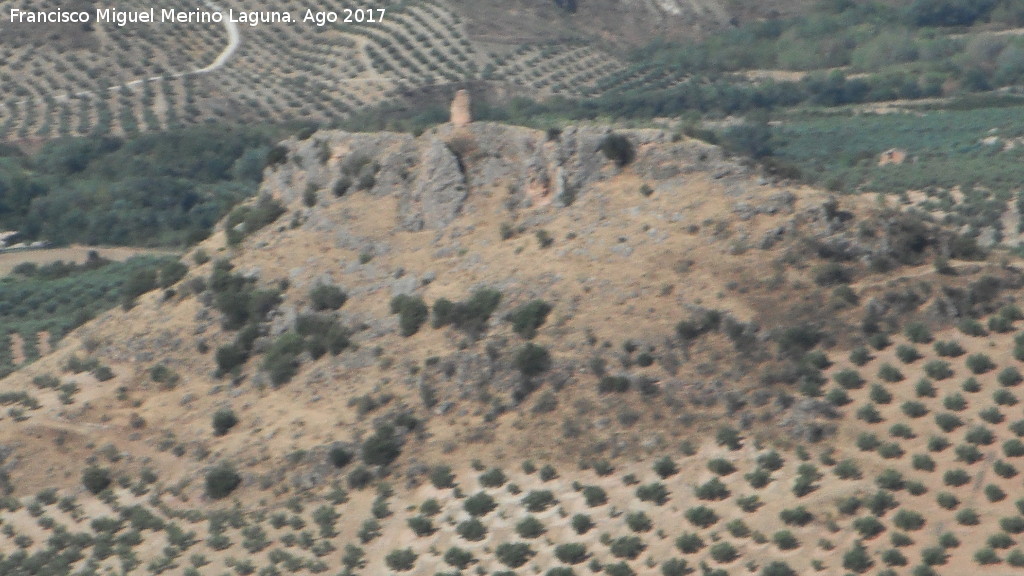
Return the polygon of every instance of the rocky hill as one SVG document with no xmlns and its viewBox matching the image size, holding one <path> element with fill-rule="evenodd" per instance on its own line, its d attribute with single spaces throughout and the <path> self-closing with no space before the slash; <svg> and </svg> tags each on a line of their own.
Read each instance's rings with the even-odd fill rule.
<svg viewBox="0 0 1024 576">
<path fill-rule="evenodd" d="M 871 267 L 925 264 L 930 254 L 949 253 L 954 237 L 929 224 L 849 199 L 841 206 L 818 191 L 785 186 L 725 157 L 719 149 L 666 131 L 573 127 L 558 133 L 479 123 L 457 128 L 449 125 L 421 135 L 326 132 L 283 143 L 262 184 L 263 199 L 234 213 L 221 231 L 184 260 L 192 269 L 180 283 L 85 325 L 52 354 L 4 382 L 4 389 L 38 395 L 40 407 L 0 423 L 16 454 L 27 454 L 60 435 L 63 451 L 112 443 L 138 460 L 158 462 L 167 474 L 184 479 L 216 458 L 244 462 L 251 477 L 284 474 L 279 458 L 340 443 L 356 446 L 383 423 L 413 419 L 401 462 L 410 470 L 441 454 L 486 451 L 505 458 L 529 454 L 571 459 L 658 449 L 727 414 L 742 429 L 785 421 L 797 436 L 827 434 L 830 411 L 784 400 L 785 386 L 802 378 L 790 361 L 816 345 L 851 346 L 863 322 L 890 325 L 910 310 L 924 311 L 938 324 L 969 312 L 970 294 L 922 292 L 913 282 L 872 281 Z M 27 487 L 54 473 L 55 460 L 32 458 L 38 466 L 11 466 L 14 487 Z M 219 407 L 235 410 L 242 422 L 229 437 L 210 437 L 209 418 Z M 78 384 L 68 403 L 31 382 L 44 373 Z M 101 382 L 86 374 L 95 362 L 112 368 L 114 377 Z M 985 267 L 971 264 L 970 274 L 949 278 L 951 284 L 967 286 Z M 857 295 L 831 289 L 860 277 L 865 284 Z M 334 286 L 344 294 L 332 305 L 313 295 Z M 311 344 L 328 333 L 339 336 L 330 353 Z M 256 231 L 263 208 L 276 220 Z M 68 369 L 73 355 L 88 369 Z M 929 266 L 912 274 L 935 275 Z M 64 481 L 78 482 L 73 468 Z"/>
<path fill-rule="evenodd" d="M 1008 262 L 987 262 L 973 243 L 912 211 L 851 195 L 839 202 L 820 191 L 788 185 L 723 155 L 720 149 L 667 130 L 578 126 L 548 132 L 487 123 L 443 126 L 419 135 L 323 131 L 284 142 L 271 152 L 259 198 L 235 210 L 212 236 L 184 258 L 187 273 L 80 327 L 43 358 L 0 382 L 6 412 L 0 419 L 5 491 L 36 503 L 19 512 L 20 500 L 0 500 L 10 512 L 6 539 L 39 556 L 0 557 L 0 567 L 69 562 L 33 515 L 37 505 L 72 530 L 102 530 L 89 521 L 110 514 L 167 532 L 168 549 L 140 552 L 150 571 L 177 564 L 180 553 L 206 538 L 199 565 L 240 566 L 233 537 L 259 562 L 285 560 L 261 527 L 271 511 L 275 531 L 301 525 L 305 501 L 324 531 L 317 541 L 302 536 L 316 557 L 295 561 L 312 571 L 367 564 L 371 571 L 443 561 L 432 547 L 480 539 L 477 530 L 511 531 L 499 521 L 477 527 L 463 514 L 519 514 L 519 486 L 531 490 L 522 503 L 532 512 L 547 510 L 555 498 L 569 508 L 606 506 L 605 490 L 616 503 L 602 529 L 611 529 L 620 506 L 634 507 L 632 487 L 659 455 L 677 455 L 728 475 L 738 467 L 756 490 L 771 482 L 764 446 L 777 446 L 793 464 L 793 497 L 829 507 L 836 498 L 803 463 L 806 446 L 825 446 L 821 462 L 854 457 L 835 472 L 855 481 L 886 463 L 842 448 L 888 417 L 893 393 L 873 384 L 866 409 L 852 398 L 869 394 L 858 368 L 897 383 L 916 365 L 935 380 L 963 369 L 901 343 L 892 356 L 891 338 L 935 343 L 939 357 L 971 352 L 967 369 L 995 375 L 975 343 L 1004 347 L 1020 314 L 1006 288 L 1020 288 L 1023 275 Z M 635 489 L 646 511 L 628 526 L 675 526 L 692 487 L 698 500 L 720 499 L 731 490 L 713 479 L 695 489 L 669 456 L 654 468 L 661 479 Z M 671 545 L 594 538 L 586 542 L 612 569 L 649 546 L 652 562 L 673 565 Z M 774 514 L 792 515 L 797 538 L 810 539 L 830 517 L 795 519 L 787 482 L 777 482 L 770 512 L 749 517 L 756 530 L 774 530 Z M 513 467 L 530 460 L 496 502 L 447 488 L 473 484 L 486 466 Z M 520 566 L 516 550 L 480 544 L 471 547 L 481 562 Z M 448 510 L 440 532 L 427 513 L 406 520 L 423 497 Z M 540 568 L 582 557 L 553 549 L 537 557 Z M 555 544 L 573 538 L 566 523 L 545 515 Z M 336 532 L 336 505 L 353 518 L 372 517 Z M 377 501 L 345 495 L 382 480 Z M 732 562 L 737 552 L 718 547 L 701 553 L 717 562 Z M 192 512 L 230 494 L 240 507 Z M 856 526 L 835 536 L 857 556 Z M 698 507 L 690 522 L 704 531 L 715 521 Z M 500 469 L 478 480 L 485 488 L 509 481 Z M 929 408 L 909 398 L 901 409 L 918 417 Z M 408 527 L 426 539 L 404 552 Z M 931 399 L 936 391 L 927 378 L 914 389 Z M 397 487 L 402 510 L 397 517 L 387 505 Z M 138 567 L 129 543 L 118 560 Z M 624 485 L 606 478 L 616 468 L 627 472 Z M 981 375 L 970 390 L 997 386 Z M 958 345 L 953 323 L 973 339 Z M 116 562 L 97 548 L 92 563 Z M 839 491 L 859 495 L 867 479 Z M 548 463 L 537 481 L 533 461 Z M 677 549 L 699 551 L 680 537 Z M 1008 367 L 998 381 L 1016 382 Z M 344 557 L 321 555 L 343 546 Z M 568 483 L 585 478 L 597 488 Z"/>
</svg>

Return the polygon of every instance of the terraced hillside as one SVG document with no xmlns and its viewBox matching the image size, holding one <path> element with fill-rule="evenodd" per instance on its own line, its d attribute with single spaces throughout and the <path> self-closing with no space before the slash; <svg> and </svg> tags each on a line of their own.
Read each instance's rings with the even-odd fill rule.
<svg viewBox="0 0 1024 576">
<path fill-rule="evenodd" d="M 684 78 L 684 71 L 666 73 L 629 65 L 584 38 L 540 38 L 527 43 L 482 41 L 470 37 L 467 17 L 445 1 L 387 3 L 383 23 L 316 25 L 309 23 L 260 25 L 205 24 L 45 25 L 6 24 L 0 42 L 0 79 L 3 89 L 0 111 L 0 138 L 28 142 L 68 135 L 125 134 L 216 120 L 242 121 L 339 120 L 359 109 L 434 86 L 477 82 L 492 89 L 539 95 L 591 96 L 623 89 L 670 86 Z M 0 7 L 5 16 L 15 6 L 28 9 L 74 8 L 55 1 L 20 3 L 5 0 Z M 215 4 L 223 9 L 266 10 L 265 3 L 248 0 L 231 0 Z M 300 19 L 307 6 L 295 0 L 274 5 Z M 164 2 L 161 8 L 193 9 L 192 2 Z M 149 8 L 149 4 L 134 0 L 121 4 L 123 10 Z"/>
</svg>

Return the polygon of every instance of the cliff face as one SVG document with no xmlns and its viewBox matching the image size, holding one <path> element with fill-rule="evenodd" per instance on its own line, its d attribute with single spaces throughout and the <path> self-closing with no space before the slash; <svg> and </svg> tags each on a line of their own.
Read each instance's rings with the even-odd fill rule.
<svg viewBox="0 0 1024 576">
<path fill-rule="evenodd" d="M 392 197 L 398 199 L 400 229 L 412 230 L 445 228 L 460 211 L 470 190 L 489 194 L 499 189 L 508 194 L 510 202 L 527 206 L 552 204 L 567 206 L 590 186 L 624 173 L 599 148 L 611 131 L 607 128 L 571 127 L 555 134 L 488 123 L 474 123 L 462 128 L 442 127 L 417 138 L 407 134 L 322 132 L 306 140 L 285 142 L 290 151 L 290 162 L 267 173 L 261 190 L 278 195 L 287 203 L 297 202 L 307 188 L 335 191 L 343 188 L 364 191 L 375 197 Z M 661 130 L 629 130 L 621 132 L 635 148 L 636 158 L 629 169 L 639 177 L 655 180 L 667 180 L 698 171 L 710 171 L 721 177 L 727 174 L 744 175 L 747 169 L 724 160 L 719 149 L 692 141 L 682 141 Z"/>
</svg>

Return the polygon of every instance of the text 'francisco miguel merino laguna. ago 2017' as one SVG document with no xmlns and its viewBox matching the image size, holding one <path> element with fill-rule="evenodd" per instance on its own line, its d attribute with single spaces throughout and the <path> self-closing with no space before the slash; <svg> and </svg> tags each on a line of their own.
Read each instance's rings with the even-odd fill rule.
<svg viewBox="0 0 1024 576">
<path fill-rule="evenodd" d="M 289 11 L 237 11 L 229 9 L 226 13 L 202 9 L 186 10 L 163 9 L 133 10 L 122 10 L 115 8 L 98 8 L 93 11 L 73 11 L 60 8 L 42 11 L 28 10 L 13 8 L 10 11 L 10 24 L 55 23 L 109 23 L 121 26 L 138 23 L 218 23 L 226 21 L 253 26 L 270 23 L 310 22 L 322 26 L 322 22 L 335 22 L 339 20 L 336 14 L 332 13 L 335 18 L 326 18 L 323 13 L 307 10 L 299 21 Z M 370 13 L 384 10 L 365 10 Z"/>
</svg>

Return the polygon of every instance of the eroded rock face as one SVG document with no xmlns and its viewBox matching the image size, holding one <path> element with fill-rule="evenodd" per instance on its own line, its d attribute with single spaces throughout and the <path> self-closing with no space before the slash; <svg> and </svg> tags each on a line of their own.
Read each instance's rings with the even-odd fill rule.
<svg viewBox="0 0 1024 576">
<path fill-rule="evenodd" d="M 467 184 L 459 160 L 451 150 L 441 140 L 433 140 L 423 152 L 419 165 L 419 173 L 411 192 L 402 193 L 399 204 L 399 217 L 400 225 L 404 230 L 440 229 L 445 227 L 453 221 L 458 214 L 467 195 Z"/>
<path fill-rule="evenodd" d="M 458 128 L 467 126 L 472 121 L 471 112 L 470 96 L 467 90 L 460 90 L 456 92 L 450 108 L 450 121 L 454 127 Z"/>
<path fill-rule="evenodd" d="M 515 205 L 537 208 L 547 205 L 564 206 L 586 195 L 593 185 L 626 170 L 650 182 L 682 177 L 692 172 L 717 171 L 724 177 L 743 177 L 742 169 L 724 160 L 719 149 L 691 140 L 678 140 L 661 130 L 620 130 L 636 150 L 636 160 L 627 167 L 618 167 L 599 150 L 610 129 L 597 127 L 567 127 L 558 134 L 485 122 L 470 123 L 468 93 L 459 92 L 452 104 L 452 122 L 418 136 L 386 132 L 369 134 L 322 130 L 301 141 L 289 140 L 282 144 L 290 150 L 285 161 L 266 170 L 261 191 L 277 196 L 287 204 L 300 204 L 304 191 L 313 188 L 324 201 L 350 194 L 369 194 L 378 197 L 398 198 L 397 228 L 410 231 L 444 229 L 458 216 L 469 193 L 508 193 Z M 338 227 L 300 206 L 309 216 L 310 225 L 332 230 Z"/>
</svg>

